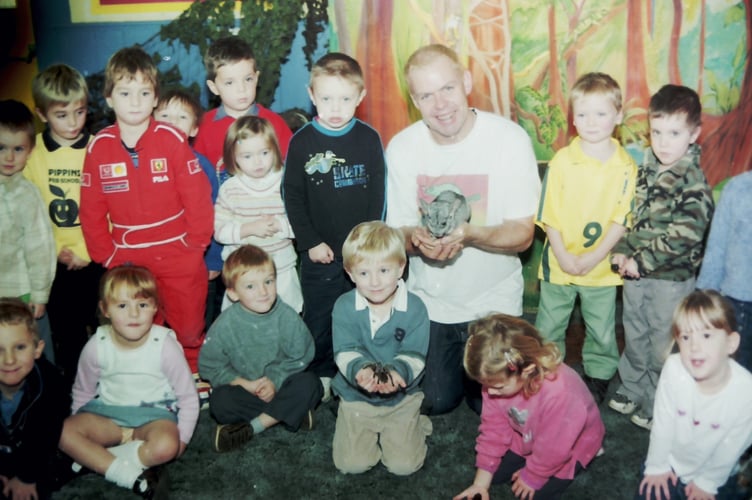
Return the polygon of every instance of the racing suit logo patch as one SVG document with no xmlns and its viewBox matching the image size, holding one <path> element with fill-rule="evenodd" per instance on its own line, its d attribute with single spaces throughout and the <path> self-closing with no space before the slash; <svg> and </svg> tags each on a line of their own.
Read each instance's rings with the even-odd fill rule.
<svg viewBox="0 0 752 500">
<path fill-rule="evenodd" d="M 105 164 L 99 166 L 100 176 L 101 179 L 110 179 L 126 177 L 127 173 L 126 162 L 119 162 L 121 163 Z"/>
<path fill-rule="evenodd" d="M 160 158 L 156 159 L 152 159 L 150 167 L 152 174 L 163 174 L 167 172 L 167 162 L 166 158 Z"/>
<path fill-rule="evenodd" d="M 201 168 L 197 159 L 193 159 L 193 160 L 188 161 L 187 165 L 188 167 L 189 174 L 193 175 L 201 171 Z"/>
</svg>

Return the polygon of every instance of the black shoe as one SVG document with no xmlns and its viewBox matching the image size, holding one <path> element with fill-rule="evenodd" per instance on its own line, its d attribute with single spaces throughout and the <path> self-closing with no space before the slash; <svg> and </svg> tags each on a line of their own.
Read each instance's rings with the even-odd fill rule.
<svg viewBox="0 0 752 500">
<path fill-rule="evenodd" d="M 609 384 L 609 380 L 602 379 L 591 377 L 587 375 L 583 375 L 583 379 L 587 387 L 591 393 L 597 405 L 601 404 L 605 398 L 606 393 L 608 389 Z"/>
<path fill-rule="evenodd" d="M 165 500 L 169 498 L 169 477 L 166 466 L 154 466 L 143 471 L 134 484 L 133 489 L 134 493 L 138 494 L 143 498 L 150 500 Z"/>
</svg>

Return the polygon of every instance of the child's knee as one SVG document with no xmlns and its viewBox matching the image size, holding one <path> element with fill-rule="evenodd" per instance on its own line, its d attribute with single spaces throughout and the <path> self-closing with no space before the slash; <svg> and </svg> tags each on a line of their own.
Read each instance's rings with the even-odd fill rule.
<svg viewBox="0 0 752 500">
<path fill-rule="evenodd" d="M 349 457 L 334 457 L 334 463 L 336 468 L 341 472 L 345 474 L 360 474 L 369 470 L 378 463 L 378 459 L 374 460 L 369 457 L 355 457 L 351 456 Z"/>
<path fill-rule="evenodd" d="M 416 456 L 389 456 L 385 455 L 382 459 L 382 461 L 389 472 L 395 475 L 402 476 L 410 475 L 419 470 L 423 466 L 425 457 L 425 452 Z"/>
<path fill-rule="evenodd" d="M 148 442 L 143 443 L 144 450 L 140 450 L 140 458 L 143 464 L 149 466 L 162 464 L 170 461 L 176 458 L 180 448 L 179 438 L 177 438 L 171 434 L 165 433 L 155 437 L 151 437 Z"/>
</svg>

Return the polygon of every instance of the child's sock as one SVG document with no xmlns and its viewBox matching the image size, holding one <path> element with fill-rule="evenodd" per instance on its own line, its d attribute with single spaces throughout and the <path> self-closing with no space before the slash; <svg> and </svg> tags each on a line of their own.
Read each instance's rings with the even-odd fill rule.
<svg viewBox="0 0 752 500">
<path fill-rule="evenodd" d="M 140 460 L 138 454 L 138 450 L 143 441 L 135 440 L 128 443 L 114 447 L 117 450 L 108 450 L 116 456 L 116 458 L 105 473 L 105 478 L 110 481 L 122 487 L 130 489 L 134 484 L 143 471 L 147 468 Z"/>
<path fill-rule="evenodd" d="M 138 456 L 138 449 L 143 442 L 142 440 L 133 440 L 126 443 L 106 448 L 111 453 L 117 458 L 132 458 L 134 457 L 140 461 L 140 459 Z"/>
<path fill-rule="evenodd" d="M 266 428 L 259 419 L 258 417 L 251 420 L 250 424 L 253 430 L 254 435 L 259 434 L 265 430 L 266 430 Z"/>
<path fill-rule="evenodd" d="M 116 458 L 105 473 L 105 479 L 130 490 L 144 469 L 140 464 L 140 462 L 137 464 L 123 458 Z"/>
</svg>

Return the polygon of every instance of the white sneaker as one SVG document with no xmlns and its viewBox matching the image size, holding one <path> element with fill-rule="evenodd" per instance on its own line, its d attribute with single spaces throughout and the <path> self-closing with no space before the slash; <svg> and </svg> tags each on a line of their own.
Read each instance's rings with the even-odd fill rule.
<svg viewBox="0 0 752 500">
<path fill-rule="evenodd" d="M 323 387 L 324 392 L 321 401 L 322 403 L 326 403 L 332 399 L 331 385 L 332 381 L 332 377 L 320 377 L 320 381 Z"/>
<path fill-rule="evenodd" d="M 641 411 L 638 411 L 631 416 L 630 421 L 637 426 L 647 430 L 652 430 L 653 417 L 645 414 Z"/>
<path fill-rule="evenodd" d="M 637 404 L 629 399 L 629 398 L 622 394 L 616 393 L 615 395 L 608 403 L 609 408 L 626 415 L 633 413 L 637 407 Z"/>
</svg>

